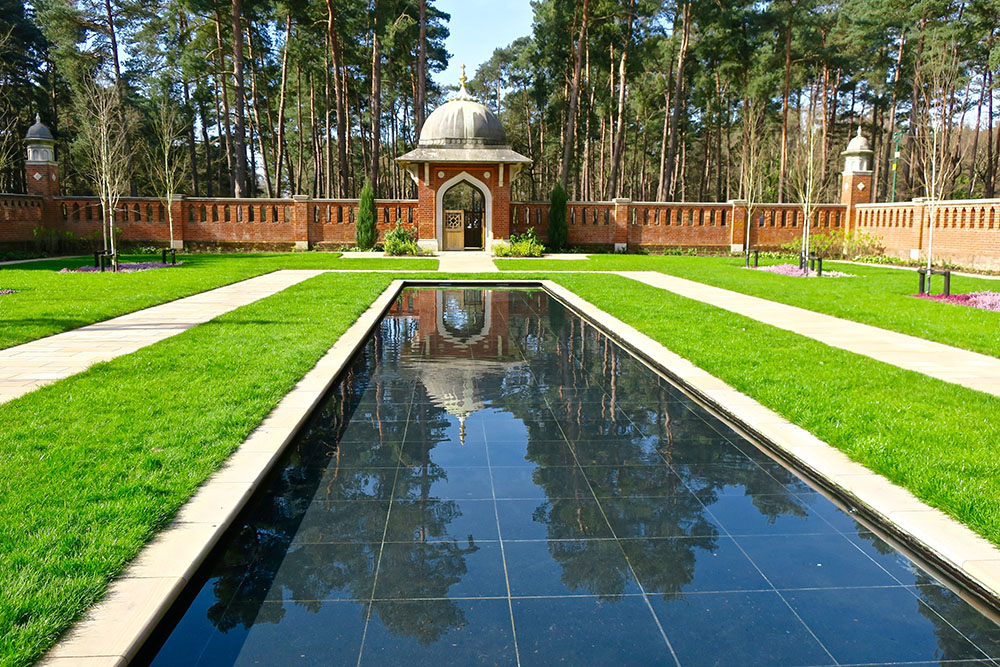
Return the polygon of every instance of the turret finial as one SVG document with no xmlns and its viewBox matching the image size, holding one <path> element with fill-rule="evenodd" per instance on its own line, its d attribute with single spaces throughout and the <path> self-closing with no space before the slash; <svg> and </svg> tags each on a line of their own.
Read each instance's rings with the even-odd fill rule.
<svg viewBox="0 0 1000 667">
<path fill-rule="evenodd" d="M 464 63 L 461 66 L 461 75 L 459 80 L 462 87 L 464 87 L 467 81 L 466 72 L 466 67 Z"/>
</svg>

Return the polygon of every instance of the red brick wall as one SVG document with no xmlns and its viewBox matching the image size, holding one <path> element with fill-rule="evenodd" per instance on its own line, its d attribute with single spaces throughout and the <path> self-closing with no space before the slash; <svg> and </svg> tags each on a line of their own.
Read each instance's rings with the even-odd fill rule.
<svg viewBox="0 0 1000 667">
<path fill-rule="evenodd" d="M 933 258 L 977 268 L 996 270 L 1000 269 L 1000 199 L 987 200 L 945 201 L 936 206 L 932 251 Z M 880 204 L 862 205 L 857 208 L 856 229 L 880 238 L 887 254 L 904 258 L 925 257 L 931 242 L 929 228 L 930 206 L 925 203 L 908 202 L 899 204 Z"/>
</svg>

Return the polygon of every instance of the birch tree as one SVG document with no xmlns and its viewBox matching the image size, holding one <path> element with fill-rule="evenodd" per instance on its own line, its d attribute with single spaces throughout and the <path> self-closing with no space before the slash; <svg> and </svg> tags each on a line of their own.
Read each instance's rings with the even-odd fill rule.
<svg viewBox="0 0 1000 667">
<path fill-rule="evenodd" d="M 800 256 L 807 259 L 810 251 L 810 229 L 815 213 L 817 201 L 822 190 L 822 175 L 823 169 L 821 116 L 817 109 L 816 95 L 811 95 L 807 106 L 800 115 L 798 130 L 791 138 L 791 158 L 788 176 L 792 196 L 798 201 L 803 217 L 803 223 Z"/>
<path fill-rule="evenodd" d="M 185 153 L 182 147 L 186 126 L 178 108 L 165 94 L 156 104 L 151 117 L 152 140 L 148 147 L 147 157 L 150 168 L 150 173 L 158 191 L 158 195 L 165 208 L 168 220 L 170 248 L 175 248 L 174 233 L 174 224 L 172 204 L 186 173 Z"/>
<path fill-rule="evenodd" d="M 114 84 L 105 84 L 96 79 L 88 79 L 82 85 L 83 92 L 77 104 L 77 112 L 81 139 L 91 175 L 92 184 L 100 199 L 102 211 L 102 237 L 104 250 L 111 253 L 113 270 L 118 270 L 118 253 L 115 222 L 118 205 L 128 186 L 132 168 L 131 162 L 134 155 L 133 131 L 136 117 L 134 111 L 124 106 Z"/>
</svg>

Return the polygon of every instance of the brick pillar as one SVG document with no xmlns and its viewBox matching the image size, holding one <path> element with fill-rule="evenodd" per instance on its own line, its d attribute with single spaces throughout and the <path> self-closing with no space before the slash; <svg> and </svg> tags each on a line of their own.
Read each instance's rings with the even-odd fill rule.
<svg viewBox="0 0 1000 667">
<path fill-rule="evenodd" d="M 414 179 L 417 184 L 418 201 L 415 215 L 418 237 L 418 245 L 426 251 L 433 252 L 440 250 L 437 235 L 437 222 L 436 201 L 438 177 L 432 171 L 431 166 L 425 163 L 416 164 L 416 172 Z"/>
<path fill-rule="evenodd" d="M 628 245 L 628 235 L 629 215 L 631 200 L 628 198 L 616 198 L 613 200 L 614 206 L 614 219 L 615 225 L 613 237 L 614 249 L 615 252 L 623 252 L 627 251 Z"/>
<path fill-rule="evenodd" d="M 746 244 L 747 222 L 747 202 L 744 200 L 734 199 L 727 202 L 731 205 L 730 224 L 730 240 L 731 252 L 736 253 L 740 253 L 744 252 Z"/>
<path fill-rule="evenodd" d="M 872 171 L 862 172 L 842 172 L 841 203 L 846 206 L 844 221 L 844 233 L 851 233 L 855 230 L 856 205 L 870 203 L 871 197 Z"/>
<path fill-rule="evenodd" d="M 175 195 L 171 202 L 170 211 L 173 221 L 173 249 L 184 250 L 184 228 L 186 220 L 185 217 L 186 209 L 183 195 Z M 168 220 L 163 222 L 169 224 Z M 169 232 L 169 226 L 167 230 Z"/>
<path fill-rule="evenodd" d="M 309 250 L 310 246 L 309 239 L 310 200 L 310 196 L 306 195 L 293 195 L 292 215 L 294 224 L 294 239 L 295 250 Z"/>
</svg>

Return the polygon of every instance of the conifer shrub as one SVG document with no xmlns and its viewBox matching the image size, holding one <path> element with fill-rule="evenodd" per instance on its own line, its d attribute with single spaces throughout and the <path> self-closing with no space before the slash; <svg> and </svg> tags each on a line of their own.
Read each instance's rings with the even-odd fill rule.
<svg viewBox="0 0 1000 667">
<path fill-rule="evenodd" d="M 361 190 L 359 209 L 356 225 L 356 245 L 361 250 L 369 250 L 374 248 L 377 240 L 375 198 L 374 190 L 370 181 L 366 179 Z"/>
<path fill-rule="evenodd" d="M 557 183 L 552 192 L 548 222 L 548 247 L 553 251 L 558 251 L 565 248 L 568 238 L 568 230 L 566 218 L 567 204 L 567 195 L 561 184 Z"/>
</svg>

